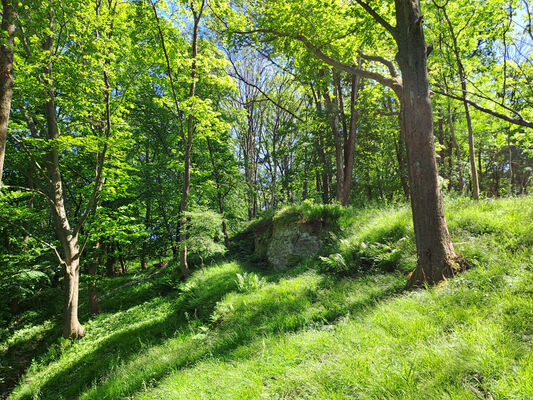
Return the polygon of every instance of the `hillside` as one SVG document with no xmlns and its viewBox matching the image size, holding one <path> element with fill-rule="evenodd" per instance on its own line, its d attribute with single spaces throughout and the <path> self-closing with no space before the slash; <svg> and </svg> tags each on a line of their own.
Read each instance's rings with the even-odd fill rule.
<svg viewBox="0 0 533 400">
<path fill-rule="evenodd" d="M 303 219 L 334 217 L 338 228 L 316 256 L 305 257 L 279 272 L 245 251 L 226 254 L 226 259 L 196 270 L 188 281 L 181 283 L 172 279 L 173 264 L 152 277 L 130 286 L 126 283 L 139 277 L 140 270 L 131 269 L 126 276 L 104 279 L 98 286 L 103 314 L 89 319 L 85 303 L 80 316 L 88 335 L 77 341 L 59 339 L 61 322 L 56 301 L 60 293 L 48 293 L 6 330 L 0 346 L 0 358 L 6 376 L 13 376 L 16 362 L 30 364 L 9 399 L 338 399 L 533 399 L 533 196 L 512 199 L 473 201 L 460 198 L 446 200 L 446 211 L 454 245 L 470 266 L 466 272 L 433 288 L 405 291 L 406 275 L 415 265 L 411 216 L 408 206 L 358 210 L 307 205 L 297 210 Z M 85 286 L 79 298 L 87 298 Z"/>
</svg>

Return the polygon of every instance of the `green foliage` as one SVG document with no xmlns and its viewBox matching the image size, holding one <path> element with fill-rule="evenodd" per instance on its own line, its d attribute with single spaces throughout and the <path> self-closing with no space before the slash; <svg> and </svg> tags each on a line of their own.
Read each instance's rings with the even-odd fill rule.
<svg viewBox="0 0 533 400">
<path fill-rule="evenodd" d="M 239 291 L 243 292 L 247 292 L 252 291 L 257 289 L 265 283 L 264 279 L 259 277 L 256 273 L 243 272 L 242 274 L 238 273 L 236 275 L 236 283 Z"/>
<path fill-rule="evenodd" d="M 341 274 L 356 274 L 376 270 L 386 272 L 398 270 L 406 273 L 415 267 L 413 256 L 415 249 L 414 239 L 411 230 L 411 217 L 406 208 L 384 210 L 378 215 L 367 221 L 359 224 L 357 230 L 351 229 L 352 235 L 347 238 L 339 240 L 334 248 L 338 251 L 328 256 L 320 258 L 319 270 L 326 272 Z"/>
<path fill-rule="evenodd" d="M 183 214 L 183 222 L 181 225 L 182 232 L 186 234 L 186 239 L 180 242 L 180 246 L 186 246 L 188 251 L 202 259 L 224 254 L 226 250 L 222 240 L 221 226 L 222 218 L 220 214 L 206 210 L 199 210 L 195 211 L 188 211 Z"/>
<path fill-rule="evenodd" d="M 163 297 L 158 296 L 159 284 L 168 276 L 159 275 L 132 286 L 123 286 L 131 277 L 122 277 L 104 280 L 102 290 L 119 289 L 101 300 L 105 313 L 87 322 L 87 337 L 79 341 L 57 342 L 32 365 L 13 394 L 12 399 L 74 397 L 82 399 L 119 398 L 280 398 L 296 399 L 365 398 L 441 398 L 451 395 L 459 399 L 477 398 L 480 393 L 490 393 L 495 398 L 529 398 L 533 394 L 530 349 L 533 321 L 531 291 L 531 234 L 532 198 L 474 202 L 463 199 L 448 201 L 446 209 L 457 250 L 466 256 L 473 268 L 438 287 L 412 292 L 403 291 L 406 280 L 403 273 L 385 273 L 377 269 L 350 277 L 316 272 L 316 260 L 310 260 L 286 273 L 250 272 L 245 264 L 221 263 L 196 271 L 191 278 Z M 410 239 L 402 239 L 410 215 L 404 207 L 380 210 L 353 210 L 352 215 L 358 216 L 346 230 L 369 245 L 372 237 L 401 250 Z M 20 343 L 27 334 L 32 337 L 49 328 L 37 325 L 12 333 L 11 343 Z M 262 280 L 260 286 L 242 290 L 236 278 L 240 275 L 244 280 Z M 481 220 L 484 228 L 472 227 L 471 221 Z M 376 246 L 376 254 L 387 253 L 382 246 Z"/>
</svg>

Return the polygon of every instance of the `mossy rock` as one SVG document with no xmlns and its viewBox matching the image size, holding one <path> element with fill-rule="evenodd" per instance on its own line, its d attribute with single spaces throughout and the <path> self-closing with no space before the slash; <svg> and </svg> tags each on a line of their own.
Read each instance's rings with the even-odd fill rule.
<svg viewBox="0 0 533 400">
<path fill-rule="evenodd" d="M 251 222 L 246 230 L 235 236 L 234 241 L 239 249 L 247 247 L 255 259 L 266 260 L 274 269 L 283 270 L 299 263 L 303 258 L 316 255 L 324 245 L 330 241 L 332 236 L 340 231 L 338 220 L 342 213 L 340 206 L 305 204 L 301 206 L 293 206 L 287 207 L 263 219 Z"/>
</svg>

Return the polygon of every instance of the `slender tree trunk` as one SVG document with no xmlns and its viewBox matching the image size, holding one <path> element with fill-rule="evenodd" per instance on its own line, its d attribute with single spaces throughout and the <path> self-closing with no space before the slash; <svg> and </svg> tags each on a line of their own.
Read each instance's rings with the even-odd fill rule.
<svg viewBox="0 0 533 400">
<path fill-rule="evenodd" d="M 80 253 L 77 234 L 73 234 L 69 223 L 64 203 L 63 184 L 60 171 L 58 146 L 55 142 L 59 137 L 59 132 L 56 115 L 55 94 L 52 66 L 53 36 L 49 35 L 45 40 L 44 49 L 48 54 L 49 59 L 45 71 L 49 80 L 48 99 L 44 106 L 47 126 L 47 139 L 52 143 L 47 158 L 47 168 L 50 181 L 50 196 L 54 205 L 53 213 L 57 237 L 60 241 L 64 255 L 64 287 L 65 291 L 64 306 L 63 337 L 68 338 L 78 338 L 84 336 L 84 330 L 78 319 L 78 307 L 80 266 L 79 261 Z M 53 33 L 53 13 L 49 14 L 49 29 Z"/>
<path fill-rule="evenodd" d="M 302 201 L 306 201 L 308 194 L 308 161 L 307 148 L 307 144 L 304 148 L 304 176 L 303 180 L 302 197 Z"/>
<path fill-rule="evenodd" d="M 98 266 L 101 262 L 101 241 L 102 240 L 98 239 L 95 245 L 94 250 L 93 260 L 89 263 L 88 268 L 88 273 L 91 277 L 88 289 L 88 300 L 90 313 L 93 315 L 98 315 L 101 311 L 98 300 L 97 287 L 98 270 Z"/>
<path fill-rule="evenodd" d="M 339 108 L 337 103 L 338 99 L 342 94 L 338 94 L 336 85 L 334 85 L 334 90 L 333 95 L 336 101 L 332 101 L 327 89 L 323 91 L 323 95 L 334 142 L 335 152 L 336 180 L 336 200 L 341 204 L 344 191 L 344 163 L 342 134 L 339 127 Z"/>
<path fill-rule="evenodd" d="M 207 141 L 210 159 L 213 170 L 217 192 L 217 197 L 219 209 L 222 219 L 221 223 L 225 246 L 229 248 L 230 243 L 229 238 L 225 216 L 224 207 L 224 198 L 222 194 L 222 184 L 220 174 L 215 162 L 212 146 L 211 140 L 207 136 Z"/>
<path fill-rule="evenodd" d="M 336 200 L 344 206 L 348 204 L 350 194 L 354 161 L 355 143 L 357 131 L 358 112 L 356 105 L 361 84 L 361 80 L 360 76 L 352 76 L 351 83 L 350 122 L 348 127 L 344 113 L 344 104 L 342 88 L 339 75 L 333 72 L 334 90 L 335 101 L 332 101 L 326 89 L 323 93 L 328 112 L 335 145 L 336 169 Z"/>
<path fill-rule="evenodd" d="M 127 272 L 127 267 L 126 265 L 122 247 L 118 242 L 116 246 L 116 247 L 118 251 L 118 256 L 121 268 L 121 272 L 124 276 Z"/>
<path fill-rule="evenodd" d="M 115 276 L 115 267 L 116 259 L 114 246 L 112 242 L 106 246 L 106 270 L 107 276 L 111 277 Z"/>
<path fill-rule="evenodd" d="M 9 120 L 14 80 L 13 75 L 13 55 L 14 43 L 15 21 L 15 14 L 11 0 L 2 0 L 2 19 L 0 32 L 3 32 L 2 44 L 0 47 L 0 185 L 2 181 L 3 172 Z"/>
<path fill-rule="evenodd" d="M 509 178 L 508 185 L 509 189 L 508 190 L 509 196 L 513 196 L 513 165 L 512 148 L 510 139 L 510 135 L 509 133 L 507 140 L 508 138 L 508 148 L 509 168 Z"/>
<path fill-rule="evenodd" d="M 450 104 L 448 104 L 449 126 L 451 138 L 456 155 L 458 176 L 458 191 L 463 194 L 464 186 L 464 181 L 462 164 L 461 155 L 461 150 L 456 138 L 455 131 L 455 121 Z"/>
<path fill-rule="evenodd" d="M 141 270 L 147 270 L 147 254 L 148 248 L 149 234 L 147 234 L 144 239 L 142 244 L 141 255 Z M 150 223 L 151 215 L 151 199 L 148 195 L 146 198 L 145 227 L 148 229 Z M 145 158 L 146 166 L 148 167 L 150 163 L 150 142 L 147 137 L 145 152 Z"/>
<path fill-rule="evenodd" d="M 409 283 L 410 287 L 436 283 L 453 275 L 460 269 L 446 222 L 439 184 L 434 144 L 432 107 L 429 92 L 427 68 L 427 50 L 424 38 L 422 17 L 419 0 L 395 0 L 397 25 L 396 30 L 396 39 L 398 46 L 397 59 L 402 73 L 403 87 L 401 94 L 403 119 L 407 153 L 412 212 L 417 251 L 417 268 L 410 274 Z"/>
<path fill-rule="evenodd" d="M 457 42 L 457 37 L 454 30 L 453 25 L 448 16 L 446 10 L 446 6 L 439 7 L 442 11 L 447 22 L 452 39 L 454 52 L 456 59 L 458 70 L 459 78 L 461 82 L 462 96 L 467 124 L 468 131 L 469 151 L 469 157 L 471 169 L 472 187 L 472 195 L 474 200 L 479 200 L 479 182 L 476 164 L 475 149 L 472 124 L 467 95 L 467 89 L 466 74 L 461 59 Z"/>
<path fill-rule="evenodd" d="M 185 151 L 184 170 L 184 181 L 180 205 L 180 218 L 182 226 L 180 234 L 180 268 L 184 278 L 188 278 L 190 273 L 188 265 L 186 240 L 187 236 L 184 224 L 185 213 L 188 209 L 188 201 L 190 189 L 190 177 L 191 155 L 193 140 L 195 118 L 192 112 L 188 115 L 187 126 L 187 138 Z M 196 94 L 197 68 L 198 44 L 198 37 L 200 21 L 202 16 L 205 0 L 202 0 L 200 10 L 195 11 L 194 6 L 194 2 L 190 2 L 194 19 L 192 43 L 192 49 L 191 82 L 189 94 L 189 98 L 193 100 Z"/>
<path fill-rule="evenodd" d="M 403 121 L 403 109 L 398 112 L 398 118 L 400 129 L 398 136 L 396 147 L 396 151 L 399 168 L 400 178 L 405 198 L 409 199 L 410 195 L 408 179 L 408 170 L 405 158 L 406 158 L 405 134 L 404 129 L 405 129 L 405 125 Z"/>
<path fill-rule="evenodd" d="M 357 135 L 358 115 L 357 102 L 359 97 L 359 93 L 361 85 L 361 77 L 358 75 L 352 75 L 351 86 L 350 118 L 350 123 L 347 137 L 344 143 L 344 174 L 343 193 L 341 203 L 344 207 L 348 205 L 351 191 L 353 170 L 355 154 L 355 147 Z"/>
</svg>

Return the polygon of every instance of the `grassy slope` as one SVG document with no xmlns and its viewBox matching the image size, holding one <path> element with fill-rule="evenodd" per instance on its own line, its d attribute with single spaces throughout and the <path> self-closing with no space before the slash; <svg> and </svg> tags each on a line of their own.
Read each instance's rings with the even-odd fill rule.
<svg viewBox="0 0 533 400">
<path fill-rule="evenodd" d="M 533 331 L 533 197 L 473 203 L 464 199 L 448 202 L 447 215 L 456 247 L 475 267 L 435 289 L 404 292 L 405 270 L 413 266 L 413 248 L 409 212 L 404 208 L 358 212 L 344 220 L 351 237 L 348 241 L 385 242 L 399 250 L 401 271 L 385 273 L 376 270 L 353 277 L 338 278 L 318 272 L 314 266 L 317 260 L 309 260 L 284 274 L 257 273 L 267 280 L 260 288 L 238 291 L 235 274 L 244 272 L 245 266 L 237 262 L 219 263 L 195 274 L 191 280 L 166 296 L 157 296 L 164 287 L 163 276 L 122 290 L 102 300 L 105 313 L 86 322 L 87 337 L 77 342 L 61 341 L 54 344 L 32 365 L 10 398 L 17 399 L 55 399 L 62 398 L 99 399 L 131 398 L 140 399 L 244 399 L 248 398 L 317 399 L 359 398 L 364 399 L 476 399 L 481 398 L 520 399 L 533 398 L 533 356 L 530 349 Z"/>
</svg>

